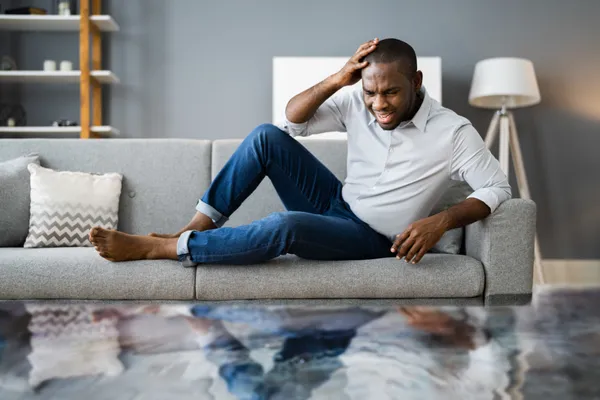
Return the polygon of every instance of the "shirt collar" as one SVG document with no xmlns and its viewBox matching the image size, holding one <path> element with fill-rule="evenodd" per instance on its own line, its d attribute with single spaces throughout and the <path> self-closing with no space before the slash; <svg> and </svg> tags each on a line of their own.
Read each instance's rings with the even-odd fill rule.
<svg viewBox="0 0 600 400">
<path fill-rule="evenodd" d="M 400 127 L 404 127 L 411 123 L 418 129 L 422 132 L 425 132 L 425 128 L 427 123 L 432 101 L 427 92 L 424 86 L 422 86 L 419 93 L 423 94 L 423 101 L 419 109 L 412 119 L 409 121 L 401 124 Z M 376 118 L 372 115 L 371 116 L 368 124 L 369 126 L 376 122 Z"/>
</svg>

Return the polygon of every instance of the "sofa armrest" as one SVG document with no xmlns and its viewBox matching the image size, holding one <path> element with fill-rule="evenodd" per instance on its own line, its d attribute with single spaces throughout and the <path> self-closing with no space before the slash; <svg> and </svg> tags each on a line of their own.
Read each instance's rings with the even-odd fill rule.
<svg viewBox="0 0 600 400">
<path fill-rule="evenodd" d="M 482 262 L 485 274 L 485 287 L 484 292 L 486 305 L 526 304 L 530 302 L 533 278 L 534 244 L 536 221 L 536 206 L 533 201 L 521 199 L 511 199 L 501 204 L 492 214 L 485 219 L 469 225 L 465 229 L 465 246 L 466 254 Z"/>
</svg>

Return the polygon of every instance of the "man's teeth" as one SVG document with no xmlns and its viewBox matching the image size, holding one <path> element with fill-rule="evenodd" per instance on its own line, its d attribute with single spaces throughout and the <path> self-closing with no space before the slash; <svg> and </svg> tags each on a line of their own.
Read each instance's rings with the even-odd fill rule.
<svg viewBox="0 0 600 400">
<path fill-rule="evenodd" d="M 391 115 L 394 113 L 385 113 L 387 114 L 380 113 L 376 113 L 378 119 L 382 120 L 382 121 L 386 122 L 391 119 Z"/>
</svg>

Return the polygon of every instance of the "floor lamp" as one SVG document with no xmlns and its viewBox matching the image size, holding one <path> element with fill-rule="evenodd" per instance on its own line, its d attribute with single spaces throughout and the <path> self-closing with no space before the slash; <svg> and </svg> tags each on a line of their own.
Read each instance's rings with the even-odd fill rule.
<svg viewBox="0 0 600 400">
<path fill-rule="evenodd" d="M 531 199 L 515 122 L 510 109 L 526 107 L 539 103 L 541 99 L 533 65 L 529 60 L 517 58 L 492 58 L 481 61 L 476 64 L 469 97 L 469 102 L 472 106 L 497 110 L 493 117 L 484 140 L 486 145 L 489 149 L 499 134 L 499 160 L 501 168 L 508 177 L 509 167 L 509 156 L 512 152 L 512 155 L 517 183 L 521 198 Z M 543 269 L 541 267 L 541 256 L 536 233 L 534 245 L 534 270 L 539 282 L 544 283 Z"/>
</svg>

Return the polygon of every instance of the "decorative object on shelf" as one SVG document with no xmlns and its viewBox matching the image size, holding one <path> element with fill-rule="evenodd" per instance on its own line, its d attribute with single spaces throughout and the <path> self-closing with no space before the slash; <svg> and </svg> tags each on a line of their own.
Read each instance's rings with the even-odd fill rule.
<svg viewBox="0 0 600 400">
<path fill-rule="evenodd" d="M 472 106 L 496 110 L 488 129 L 485 139 L 486 148 L 490 148 L 499 133 L 499 156 L 500 166 L 507 176 L 509 171 L 509 156 L 511 152 L 520 195 L 523 199 L 531 199 L 530 193 L 514 118 L 509 109 L 531 106 L 539 103 L 541 99 L 533 64 L 530 60 L 518 58 L 492 58 L 480 61 L 476 64 L 469 97 L 469 102 Z M 534 249 L 534 266 L 540 283 L 544 283 L 543 271 L 541 267 L 541 255 L 536 234 Z"/>
<path fill-rule="evenodd" d="M 15 61 L 12 57 L 7 56 L 3 56 L 1 62 L 0 66 L 0 70 L 4 71 L 8 71 L 17 70 L 17 65 Z"/>
<path fill-rule="evenodd" d="M 53 60 L 45 60 L 43 64 L 43 70 L 48 72 L 55 71 L 56 71 L 56 62 Z"/>
<path fill-rule="evenodd" d="M 73 66 L 72 62 L 65 60 L 64 60 L 60 62 L 60 71 L 66 72 L 68 71 L 72 71 L 73 67 Z"/>
<path fill-rule="evenodd" d="M 4 104 L 0 104 L 0 126 L 26 126 L 26 113 L 24 109 L 21 105 Z M 9 125 L 9 120 L 12 120 L 13 125 Z"/>
<path fill-rule="evenodd" d="M 47 10 L 41 8 L 33 7 L 19 7 L 17 8 L 7 9 L 4 14 L 21 15 L 45 15 L 47 14 Z"/>
<path fill-rule="evenodd" d="M 60 119 L 60 120 L 53 121 L 52 126 L 56 127 L 75 126 L 79 126 L 78 123 L 73 121 L 64 119 Z"/>
<path fill-rule="evenodd" d="M 76 0 L 57 0 L 58 4 L 57 5 L 57 14 L 63 16 L 68 16 L 77 14 L 76 5 Z"/>
<path fill-rule="evenodd" d="M 68 1 L 61 1 L 58 6 L 58 15 L 64 16 L 68 16 L 71 15 Z"/>
</svg>

